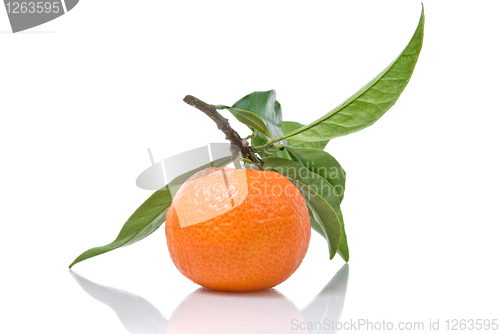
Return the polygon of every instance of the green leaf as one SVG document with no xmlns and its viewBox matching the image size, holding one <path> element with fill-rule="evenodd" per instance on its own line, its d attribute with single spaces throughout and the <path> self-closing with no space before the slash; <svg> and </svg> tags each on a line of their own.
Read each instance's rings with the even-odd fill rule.
<svg viewBox="0 0 500 334">
<path fill-rule="evenodd" d="M 289 139 L 287 145 L 287 146 L 292 147 L 301 147 L 314 148 L 322 150 L 325 148 L 329 141 L 330 140 L 312 142 L 302 141 L 294 139 Z M 286 121 L 282 121 L 282 128 L 285 136 L 303 127 L 304 125 L 298 122 Z"/>
<path fill-rule="evenodd" d="M 320 228 L 327 241 L 329 249 L 330 259 L 333 259 L 339 247 L 341 239 L 341 228 L 340 223 L 334 210 L 323 197 L 306 185 L 296 180 L 292 179 L 291 182 L 295 184 L 303 196 L 308 206 L 310 214 L 314 219 L 314 221 Z"/>
<path fill-rule="evenodd" d="M 266 125 L 260 117 L 253 113 L 249 111 L 230 107 L 227 108 L 236 119 L 242 123 L 246 125 L 252 129 L 252 131 L 255 130 L 259 131 L 268 137 L 272 137 Z"/>
<path fill-rule="evenodd" d="M 265 124 L 270 134 L 270 136 L 257 129 L 257 135 L 268 140 L 280 137 L 284 135 L 282 128 L 281 130 L 282 120 L 282 112 L 280 103 L 276 101 L 276 93 L 273 89 L 269 91 L 259 92 L 254 92 L 244 97 L 238 101 L 231 107 L 224 107 L 227 109 L 237 109 L 247 111 L 257 115 Z"/>
<path fill-rule="evenodd" d="M 345 178 L 346 174 L 344 170 L 335 158 L 328 153 L 322 150 L 312 148 L 296 147 L 288 147 L 287 145 L 286 150 L 290 152 L 294 160 L 299 162 L 311 171 L 325 178 L 334 188 L 340 202 L 342 201 L 345 190 Z"/>
<path fill-rule="evenodd" d="M 340 207 L 339 197 L 336 196 L 334 187 L 324 178 L 320 175 L 312 172 L 300 163 L 298 162 L 277 157 L 267 157 L 263 159 L 264 163 L 264 169 L 275 171 L 291 179 L 299 181 L 321 195 L 336 212 Z"/>
<path fill-rule="evenodd" d="M 338 251 L 337 251 L 346 262 L 350 261 L 349 260 L 349 251 L 345 229 L 342 211 L 339 209 L 338 213 L 337 211 L 336 213 L 340 223 L 341 227 L 341 240 Z"/>
<path fill-rule="evenodd" d="M 255 135 L 251 140 L 251 146 L 262 146 L 266 144 L 267 142 L 267 140 L 257 135 Z"/>
<path fill-rule="evenodd" d="M 326 239 L 326 237 L 323 230 L 319 224 L 318 224 L 314 218 L 313 214 L 311 210 L 312 209 L 309 209 L 310 221 L 310 222 L 312 229 L 313 229 L 323 237 Z"/>
<path fill-rule="evenodd" d="M 276 138 L 284 135 L 282 128 L 282 112 L 280 103 L 276 99 L 276 93 L 273 89 L 272 91 L 256 92 L 249 94 L 235 103 L 232 107 L 221 105 L 217 107 L 227 109 L 231 112 L 235 111 L 246 112 L 257 115 L 265 124 L 269 132 L 268 134 L 259 129 L 249 125 L 255 136 L 252 138 L 251 142 L 252 146 L 262 146 L 274 138 Z M 290 155 L 285 151 L 274 151 L 275 156 L 291 159 Z M 262 157 L 267 156 L 262 151 L 258 154 Z M 281 141 L 285 145 L 288 141 Z"/>
<path fill-rule="evenodd" d="M 293 147 L 295 148 L 286 147 L 293 157 L 292 158 L 307 168 L 312 172 L 321 176 L 329 182 L 333 186 L 335 194 L 339 197 L 339 202 L 341 202 L 343 198 L 345 190 L 345 171 L 334 157 L 327 152 L 317 149 Z M 349 255 L 347 240 L 342 213 L 339 206 L 339 208 L 335 210 L 341 225 L 342 236 L 338 252 L 347 263 Z M 314 224 L 316 222 L 311 222 L 311 226 L 317 231 L 319 231 Z"/>
<path fill-rule="evenodd" d="M 117 248 L 129 245 L 141 240 L 151 234 L 163 224 L 168 209 L 172 201 L 172 196 L 167 186 L 157 191 L 142 204 L 130 217 L 123 226 L 116 239 L 111 243 L 104 246 L 92 248 L 86 251 L 79 256 L 70 264 L 69 269 L 77 263 L 95 256 L 108 252 Z"/>
<path fill-rule="evenodd" d="M 276 142 L 287 139 L 303 142 L 323 141 L 353 133 L 372 125 L 393 106 L 409 82 L 420 53 L 423 41 L 424 29 L 424 11 L 422 6 L 420 21 L 412 38 L 404 50 L 389 66 L 352 96 L 340 105 L 319 119 L 272 141 Z"/>
<path fill-rule="evenodd" d="M 349 252 L 346 234 L 344 225 L 343 216 L 341 211 L 340 209 L 336 212 L 341 228 L 341 238 L 340 242 L 339 247 L 337 251 L 342 258 L 347 262 L 349 261 Z M 322 229 L 318 223 L 317 223 L 313 217 L 312 213 L 310 211 L 311 223 L 311 227 L 323 237 L 326 239 L 326 237 Z"/>
<path fill-rule="evenodd" d="M 276 157 L 267 157 L 263 159 L 265 169 L 275 171 L 287 177 L 292 180 L 297 181 L 306 186 L 328 203 L 329 206 L 333 209 L 335 214 L 340 216 L 334 219 L 339 220 L 340 231 L 339 234 L 340 246 L 338 247 L 339 253 L 345 261 L 348 261 L 349 255 L 347 239 L 340 209 L 340 198 L 337 194 L 334 186 L 327 179 L 322 176 L 323 170 L 318 170 L 319 173 L 310 170 L 300 162 Z M 330 242 L 324 233 L 323 228 L 314 215 L 311 215 L 311 227 L 317 231 Z M 302 148 L 296 148 L 297 152 L 301 152 L 305 156 L 307 156 L 308 150 L 322 152 L 329 155 L 328 153 L 319 150 Z M 332 159 L 336 162 L 334 158 L 330 156 L 332 158 L 323 158 L 331 163 Z M 345 184 L 340 181 L 339 184 Z M 339 164 L 336 165 L 341 168 Z"/>
<path fill-rule="evenodd" d="M 68 268 L 70 268 L 77 263 L 98 255 L 111 251 L 118 248 L 130 245 L 137 242 L 150 235 L 162 225 L 165 220 L 167 211 L 176 192 L 185 181 L 191 176 L 199 171 L 209 167 L 220 167 L 226 165 L 233 160 L 229 157 L 224 157 L 178 176 L 167 185 L 154 193 L 133 213 L 123 226 L 116 239 L 108 245 L 92 248 L 84 252 L 73 261 Z"/>
</svg>

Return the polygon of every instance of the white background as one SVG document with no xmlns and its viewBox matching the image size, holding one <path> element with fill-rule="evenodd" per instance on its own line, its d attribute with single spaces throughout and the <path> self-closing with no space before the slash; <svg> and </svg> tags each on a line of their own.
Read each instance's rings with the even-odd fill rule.
<svg viewBox="0 0 500 334">
<path fill-rule="evenodd" d="M 421 5 L 419 1 L 249 1 L 81 1 L 71 12 L 54 21 L 22 33 L 12 34 L 5 11 L 0 9 L 0 131 L 1 261 L 0 290 L 1 308 L 0 333 L 128 333 L 111 308 L 91 298 L 73 279 L 66 266 L 84 250 L 111 242 L 129 215 L 152 193 L 135 187 L 136 176 L 150 165 L 147 147 L 157 160 L 212 142 L 224 141 L 223 135 L 207 117 L 181 101 L 187 93 L 214 104 L 231 104 L 251 91 L 276 89 L 286 119 L 309 123 L 338 105 L 388 65 L 406 45 L 418 23 Z M 498 1 L 425 1 L 426 20 L 424 46 L 411 81 L 395 106 L 372 127 L 351 135 L 333 140 L 326 148 L 348 172 L 343 210 L 351 253 L 350 272 L 342 320 L 365 318 L 375 321 L 425 321 L 441 319 L 441 330 L 446 319 L 500 318 L 499 225 L 499 107 L 498 100 L 500 8 Z M 176 271 L 168 253 L 162 228 L 139 243 L 77 264 L 72 270 L 89 280 L 142 296 L 168 319 L 178 304 L 198 287 Z M 309 251 L 299 270 L 278 288 L 299 310 L 308 304 L 344 263 L 339 256 L 329 262 L 326 242 L 314 232 Z M 245 136 L 246 128 L 231 122 Z"/>
</svg>

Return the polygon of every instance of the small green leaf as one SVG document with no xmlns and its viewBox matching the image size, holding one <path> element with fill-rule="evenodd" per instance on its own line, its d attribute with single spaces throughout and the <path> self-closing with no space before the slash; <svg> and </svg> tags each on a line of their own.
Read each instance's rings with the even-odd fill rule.
<svg viewBox="0 0 500 334">
<path fill-rule="evenodd" d="M 287 145 L 287 146 L 292 147 L 299 147 L 314 148 L 322 150 L 325 148 L 329 141 L 330 140 L 321 141 L 309 142 L 305 141 L 301 141 L 294 139 L 289 139 Z M 298 122 L 286 121 L 282 121 L 282 128 L 285 136 L 303 127 L 304 125 Z"/>
<path fill-rule="evenodd" d="M 73 261 L 68 268 L 70 268 L 77 263 L 98 255 L 111 251 L 118 248 L 130 245 L 137 242 L 150 235 L 162 225 L 165 220 L 167 211 L 176 192 L 185 181 L 191 176 L 199 171 L 209 167 L 219 167 L 224 166 L 231 162 L 231 156 L 221 158 L 178 176 L 167 185 L 154 193 L 133 213 L 123 226 L 116 239 L 108 245 L 92 248 L 84 252 Z"/>
<path fill-rule="evenodd" d="M 327 241 L 329 249 L 330 259 L 333 259 L 339 247 L 341 239 L 341 228 L 340 223 L 335 212 L 325 199 L 316 192 L 299 181 L 292 179 L 291 182 L 295 184 L 303 196 L 306 202 L 314 220 L 320 228 Z"/>
<path fill-rule="evenodd" d="M 280 103 L 276 101 L 276 93 L 273 89 L 269 91 L 259 92 L 254 92 L 244 97 L 238 101 L 231 107 L 225 107 L 227 108 L 238 109 L 248 111 L 257 115 L 265 124 L 269 130 L 270 136 L 259 130 L 255 133 L 263 138 L 267 140 L 280 137 L 284 135 L 281 128 L 282 120 L 282 112 Z"/>
<path fill-rule="evenodd" d="M 393 106 L 407 85 L 415 67 L 422 47 L 424 31 L 424 11 L 422 6 L 420 21 L 412 38 L 404 50 L 389 66 L 352 96 L 333 110 L 317 120 L 272 141 L 276 142 L 286 139 L 304 142 L 324 141 L 359 131 L 373 124 Z"/>
<path fill-rule="evenodd" d="M 227 108 L 236 119 L 242 123 L 248 126 L 252 131 L 255 130 L 259 131 L 270 138 L 272 136 L 269 131 L 269 130 L 263 120 L 255 114 L 249 111 L 230 107 Z"/>
<path fill-rule="evenodd" d="M 267 140 L 258 135 L 255 135 L 251 140 L 251 145 L 255 147 L 256 146 L 264 146 L 267 142 Z"/>
</svg>

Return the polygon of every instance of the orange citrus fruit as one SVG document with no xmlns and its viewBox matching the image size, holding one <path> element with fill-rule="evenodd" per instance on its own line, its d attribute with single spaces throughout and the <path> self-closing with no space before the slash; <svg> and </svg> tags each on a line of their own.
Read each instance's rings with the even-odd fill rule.
<svg viewBox="0 0 500 334">
<path fill-rule="evenodd" d="M 169 252 L 174 264 L 182 274 L 196 283 L 207 288 L 225 291 L 250 291 L 270 288 L 284 281 L 294 273 L 301 263 L 307 251 L 311 233 L 309 213 L 304 199 L 297 188 L 284 176 L 275 172 L 250 169 L 233 169 L 225 167 L 205 169 L 195 174 L 183 184 L 177 192 L 167 213 L 165 230 Z"/>
</svg>

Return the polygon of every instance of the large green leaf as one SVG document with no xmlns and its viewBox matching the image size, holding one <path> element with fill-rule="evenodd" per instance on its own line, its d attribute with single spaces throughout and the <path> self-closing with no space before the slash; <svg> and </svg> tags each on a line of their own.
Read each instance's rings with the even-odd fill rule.
<svg viewBox="0 0 500 334">
<path fill-rule="evenodd" d="M 329 140 L 322 141 L 318 141 L 310 142 L 297 140 L 292 138 L 293 139 L 288 140 L 287 146 L 292 147 L 299 147 L 314 148 L 323 150 L 326 146 L 328 144 Z M 285 136 L 303 127 L 304 125 L 298 122 L 286 121 L 282 121 L 282 129 Z"/>
<path fill-rule="evenodd" d="M 356 132 L 373 124 L 393 106 L 409 82 L 420 53 L 423 41 L 424 31 L 424 11 L 422 6 L 420 21 L 412 38 L 404 50 L 389 66 L 352 96 L 333 110 L 317 120 L 272 141 L 276 142 L 286 139 L 304 142 L 324 141 Z"/>
<path fill-rule="evenodd" d="M 80 255 L 70 264 L 69 269 L 77 263 L 93 257 L 113 250 L 122 247 L 130 245 L 137 242 L 150 235 L 162 225 L 165 220 L 166 214 L 169 207 L 176 192 L 185 181 L 191 176 L 199 171 L 209 167 L 220 167 L 228 164 L 232 160 L 231 157 L 223 157 L 207 164 L 178 176 L 167 185 L 154 193 L 133 213 L 123 226 L 116 239 L 108 245 L 92 248 L 84 252 Z"/>
<path fill-rule="evenodd" d="M 314 222 L 320 227 L 322 234 L 326 239 L 329 250 L 330 258 L 332 260 L 338 250 L 341 239 L 341 228 L 340 223 L 334 210 L 323 197 L 309 187 L 297 180 L 291 179 L 291 182 L 295 184 L 301 193 L 305 200 L 309 209 L 310 215 L 314 218 Z"/>
</svg>

